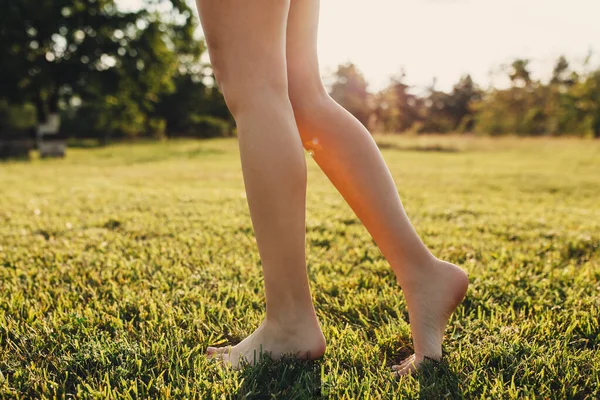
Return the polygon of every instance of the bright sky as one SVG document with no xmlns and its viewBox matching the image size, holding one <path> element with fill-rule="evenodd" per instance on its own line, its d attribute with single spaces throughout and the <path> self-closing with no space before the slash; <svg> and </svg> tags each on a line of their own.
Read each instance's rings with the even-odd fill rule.
<svg viewBox="0 0 600 400">
<path fill-rule="evenodd" d="M 532 59 L 531 67 L 534 77 L 548 78 L 556 59 L 563 53 L 572 64 L 581 64 L 590 51 L 594 51 L 593 66 L 600 67 L 600 0 L 322 0 L 319 40 L 319 53 L 323 75 L 328 75 L 341 63 L 352 61 L 365 75 L 372 91 L 382 88 L 391 76 L 404 68 L 409 84 L 424 86 L 430 84 L 436 76 L 439 89 L 448 89 L 465 73 L 470 73 L 478 84 L 486 86 L 491 82 L 491 72 L 502 75 L 498 68 L 518 57 Z M 139 0 L 119 0 L 124 5 L 139 4 Z M 494 83 L 503 84 L 501 79 L 495 78 Z"/>
</svg>

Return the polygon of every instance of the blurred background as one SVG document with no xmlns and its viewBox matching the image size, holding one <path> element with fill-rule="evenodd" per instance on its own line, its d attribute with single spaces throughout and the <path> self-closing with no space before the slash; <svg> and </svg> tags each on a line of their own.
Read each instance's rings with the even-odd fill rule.
<svg viewBox="0 0 600 400">
<path fill-rule="evenodd" d="M 521 135 L 600 137 L 600 23 L 600 3 L 596 0 L 502 0 L 379 0 L 370 2 L 333 0 L 322 1 L 319 49 L 323 76 L 332 96 L 366 125 L 377 133 Z M 0 155 L 24 154 L 36 146 L 47 155 L 64 155 L 64 145 L 102 145 L 112 141 L 182 137 L 205 138 L 235 136 L 234 124 L 215 82 L 193 2 L 184 0 L 10 0 L 3 2 L 0 23 Z"/>
</svg>

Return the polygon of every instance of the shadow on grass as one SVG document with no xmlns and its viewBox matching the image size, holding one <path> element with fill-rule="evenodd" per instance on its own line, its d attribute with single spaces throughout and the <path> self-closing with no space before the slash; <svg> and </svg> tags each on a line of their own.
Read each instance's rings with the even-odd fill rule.
<svg viewBox="0 0 600 400">
<path fill-rule="evenodd" d="M 439 399 L 443 398 L 452 399 L 461 399 L 465 397 L 460 388 L 460 382 L 457 373 L 451 369 L 451 367 L 445 359 L 441 363 L 431 362 L 427 362 L 421 365 L 419 372 L 416 376 L 420 386 L 419 395 L 419 399 Z"/>
<path fill-rule="evenodd" d="M 129 165 L 136 164 L 150 163 L 175 159 L 191 159 L 198 158 L 209 155 L 216 155 L 224 153 L 224 151 L 218 149 L 202 148 L 197 148 L 193 149 L 180 151 L 174 150 L 166 150 L 159 152 L 129 156 L 129 159 L 125 162 Z"/>
<path fill-rule="evenodd" d="M 102 143 L 102 141 L 97 139 L 84 139 L 69 138 L 67 141 L 67 147 L 70 148 L 86 149 L 95 148 L 106 147 L 107 145 L 106 143 Z"/>
<path fill-rule="evenodd" d="M 459 375 L 452 367 L 449 363 L 445 355 L 441 362 L 431 361 L 427 360 L 420 365 L 417 373 L 412 377 L 419 382 L 419 399 L 464 399 L 465 396 L 461 389 Z M 386 358 L 390 361 L 389 365 L 390 371 L 393 364 L 398 364 L 414 353 L 409 345 L 401 347 L 399 351 L 389 347 Z"/>
<path fill-rule="evenodd" d="M 322 361 L 318 360 L 314 361 L 301 361 L 287 357 L 276 362 L 266 357 L 253 367 L 249 368 L 244 368 L 241 374 L 242 384 L 234 398 L 243 399 L 318 399 L 325 398 L 322 393 L 321 370 Z"/>
</svg>

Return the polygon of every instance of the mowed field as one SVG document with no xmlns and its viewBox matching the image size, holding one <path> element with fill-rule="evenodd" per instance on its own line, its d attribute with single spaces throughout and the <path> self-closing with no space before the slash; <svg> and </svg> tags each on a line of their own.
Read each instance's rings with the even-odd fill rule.
<svg viewBox="0 0 600 400">
<path fill-rule="evenodd" d="M 264 360 L 258 367 L 237 372 L 224 369 L 204 357 L 206 346 L 235 344 L 258 327 L 265 312 L 260 264 L 245 197 L 235 140 L 179 141 L 69 150 L 67 159 L 0 162 L 0 397 L 7 398 L 288 398 L 381 399 L 410 397 L 433 398 L 600 398 L 600 142 L 569 139 L 501 139 L 379 136 L 378 140 L 412 222 L 437 257 L 462 265 L 470 274 L 470 290 L 446 329 L 445 363 L 427 366 L 419 375 L 398 380 L 390 377 L 390 366 L 412 352 L 406 306 L 394 277 L 370 236 L 308 155 L 307 261 L 314 301 L 329 346 L 323 359 L 313 362 Z"/>
</svg>

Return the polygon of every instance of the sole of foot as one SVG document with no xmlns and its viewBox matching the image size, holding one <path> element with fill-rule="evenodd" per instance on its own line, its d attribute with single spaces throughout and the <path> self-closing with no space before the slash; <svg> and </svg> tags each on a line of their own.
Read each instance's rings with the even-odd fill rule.
<svg viewBox="0 0 600 400">
<path fill-rule="evenodd" d="M 220 362 L 224 365 L 236 369 L 240 369 L 245 365 L 252 366 L 261 361 L 265 356 L 277 361 L 286 355 L 303 360 L 314 360 L 323 356 L 326 346 L 326 342 L 321 330 L 317 321 L 311 321 L 306 323 L 282 326 L 273 323 L 263 322 L 259 328 L 237 345 L 217 348 L 208 346 L 207 357 Z"/>
<path fill-rule="evenodd" d="M 415 373 L 426 360 L 440 361 L 442 356 L 442 345 L 445 329 L 451 316 L 465 296 L 469 283 L 467 273 L 456 265 L 440 260 L 434 260 L 428 268 L 424 268 L 422 279 L 418 280 L 419 284 L 409 288 L 403 288 L 407 303 L 411 330 L 415 353 L 403 360 L 400 364 L 392 366 L 393 376 L 401 376 Z"/>
</svg>

